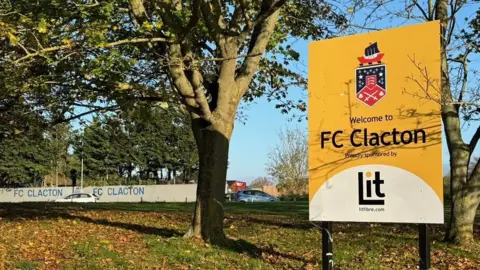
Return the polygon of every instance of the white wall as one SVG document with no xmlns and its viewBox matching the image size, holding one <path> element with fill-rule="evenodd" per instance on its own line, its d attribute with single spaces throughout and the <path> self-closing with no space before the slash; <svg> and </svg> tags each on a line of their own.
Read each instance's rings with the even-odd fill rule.
<svg viewBox="0 0 480 270">
<path fill-rule="evenodd" d="M 196 184 L 184 184 L 180 185 L 147 185 L 125 186 L 111 186 L 85 187 L 83 191 L 89 193 L 94 193 L 99 195 L 99 202 L 138 202 L 142 201 L 151 202 L 193 202 L 196 198 Z M 71 187 L 49 187 L 47 188 L 26 188 L 4 189 L 0 189 L 0 202 L 23 202 L 46 201 L 51 201 L 68 196 L 76 191 Z M 81 191 L 77 186 L 77 192 Z"/>
</svg>

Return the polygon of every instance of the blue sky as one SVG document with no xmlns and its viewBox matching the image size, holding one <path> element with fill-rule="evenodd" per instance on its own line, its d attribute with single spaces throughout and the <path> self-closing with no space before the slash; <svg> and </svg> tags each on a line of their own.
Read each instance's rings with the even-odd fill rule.
<svg viewBox="0 0 480 270">
<path fill-rule="evenodd" d="M 298 127 L 306 129 L 309 123 L 305 120 L 301 122 L 293 121 L 288 121 L 291 115 L 287 115 L 281 114 L 279 110 L 275 108 L 275 102 L 267 102 L 266 98 L 260 98 L 248 105 L 248 109 L 243 112 L 248 116 L 246 123 L 236 122 L 231 141 L 229 157 L 230 164 L 227 175 L 227 180 L 240 180 L 250 182 L 257 177 L 267 176 L 266 170 L 266 164 L 268 161 L 268 154 L 275 145 L 279 143 L 278 136 L 278 132 L 284 127 L 293 128 Z M 419 23 L 419 21 L 390 20 L 386 19 L 366 26 L 373 28 L 384 29 L 400 25 L 404 26 L 412 24 Z M 300 61 L 306 65 L 308 62 L 308 41 L 297 41 L 292 45 L 300 54 Z M 480 4 L 475 4 L 475 6 L 471 6 L 462 10 L 458 16 L 459 28 L 465 25 L 463 18 L 467 17 L 472 18 Z M 478 123 L 471 123 L 471 125 L 463 125 L 463 135 L 466 142 L 469 141 L 477 127 Z M 296 100 L 306 97 L 307 92 L 301 89 L 291 89 L 289 98 Z M 448 165 L 449 157 L 445 142 L 443 145 L 443 154 L 444 172 L 448 172 Z M 479 57 L 471 58 L 470 68 L 478 70 L 480 67 Z M 357 13 L 354 23 L 360 24 L 364 21 L 365 15 Z M 480 154 L 480 149 L 476 149 L 475 155 Z M 402 5 L 394 4 L 398 8 L 402 9 Z M 73 125 L 78 127 L 78 122 Z"/>
<path fill-rule="evenodd" d="M 294 128 L 298 127 L 303 128 L 307 128 L 308 123 L 305 119 L 300 123 L 296 121 L 288 121 L 291 116 L 282 114 L 275 108 L 273 102 L 268 102 L 264 97 L 254 102 L 246 112 L 249 117 L 245 123 L 236 122 L 234 130 L 231 140 L 229 158 L 230 163 L 227 176 L 227 180 L 240 180 L 249 182 L 258 177 L 267 175 L 265 171 L 268 160 L 267 156 L 270 150 L 279 142 L 277 134 L 284 127 Z M 301 96 L 301 90 L 297 90 L 292 96 Z"/>
<path fill-rule="evenodd" d="M 296 121 L 288 122 L 289 116 L 281 114 L 279 110 L 275 109 L 273 102 L 269 103 L 265 98 L 261 98 L 252 103 L 246 112 L 248 119 L 245 124 L 237 122 L 232 136 L 230 150 L 230 164 L 227 176 L 228 180 L 240 180 L 250 182 L 257 177 L 267 175 L 265 170 L 269 152 L 275 145 L 279 143 L 277 134 L 282 128 L 289 127 L 293 128 L 298 127 L 306 128 L 309 122 L 305 121 L 299 123 Z M 404 26 L 419 23 L 419 21 L 391 21 L 387 19 L 384 21 L 379 21 L 372 25 L 367 26 L 380 29 L 385 29 L 395 25 L 400 25 Z M 472 18 L 478 8 L 478 4 L 475 6 L 465 8 L 460 12 L 458 17 L 459 27 L 465 26 L 464 17 Z M 296 43 L 292 46 L 301 54 L 301 62 L 308 63 L 308 41 L 301 41 Z M 479 123 L 463 124 L 463 136 L 465 141 L 469 142 Z M 443 169 L 444 173 L 448 172 L 449 155 L 444 137 L 443 150 Z M 303 97 L 307 94 L 300 89 L 292 89 L 290 96 L 294 98 Z M 476 69 L 480 68 L 479 56 L 475 56 L 469 65 L 471 69 Z M 364 17 L 360 14 L 355 20 L 362 23 Z M 474 155 L 479 155 L 480 150 L 476 149 Z"/>
</svg>

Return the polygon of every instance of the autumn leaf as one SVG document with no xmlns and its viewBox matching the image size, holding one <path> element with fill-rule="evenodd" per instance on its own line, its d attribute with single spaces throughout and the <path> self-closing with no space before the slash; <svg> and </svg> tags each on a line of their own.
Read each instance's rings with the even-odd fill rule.
<svg viewBox="0 0 480 270">
<path fill-rule="evenodd" d="M 117 84 L 117 85 L 120 90 L 125 90 L 130 89 L 133 87 L 128 83 L 121 82 Z"/>
<path fill-rule="evenodd" d="M 19 40 L 18 39 L 13 33 L 9 32 L 7 34 L 9 39 L 12 44 L 13 45 L 17 45 Z"/>
<path fill-rule="evenodd" d="M 63 40 L 62 38 L 62 43 L 65 45 L 69 46 L 73 46 L 74 42 L 70 39 L 68 38 L 64 38 Z"/>
<path fill-rule="evenodd" d="M 144 23 L 143 21 L 142 28 L 148 31 L 150 31 L 154 29 L 154 25 L 153 25 L 147 21 L 145 21 Z"/>
<path fill-rule="evenodd" d="M 48 26 L 46 21 L 45 19 L 41 19 L 38 25 L 38 32 L 41 33 L 47 33 L 48 31 L 47 26 Z"/>
<path fill-rule="evenodd" d="M 161 108 L 166 109 L 168 109 L 169 106 L 167 102 L 160 102 L 160 104 L 159 104 Z"/>
</svg>

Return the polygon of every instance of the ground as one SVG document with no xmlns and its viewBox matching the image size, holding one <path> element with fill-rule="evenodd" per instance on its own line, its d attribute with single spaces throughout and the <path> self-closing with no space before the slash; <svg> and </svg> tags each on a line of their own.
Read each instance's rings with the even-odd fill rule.
<svg viewBox="0 0 480 270">
<path fill-rule="evenodd" d="M 227 203 L 226 210 L 225 231 L 234 244 L 228 247 L 217 247 L 182 238 L 191 218 L 194 205 L 185 203 L 126 203 L 104 204 L 100 203 L 79 205 L 44 203 L 16 204 L 0 204 L 0 269 L 321 269 L 321 230 L 308 221 L 308 207 L 306 202 L 281 202 L 277 203 L 251 204 Z M 395 224 L 335 223 L 333 237 L 335 269 L 416 269 L 418 252 L 417 225 Z M 443 226 L 432 226 L 432 266 L 436 269 L 480 269 L 480 244 L 463 249 L 441 242 Z M 480 231 L 476 230 L 475 237 L 480 238 Z"/>
</svg>

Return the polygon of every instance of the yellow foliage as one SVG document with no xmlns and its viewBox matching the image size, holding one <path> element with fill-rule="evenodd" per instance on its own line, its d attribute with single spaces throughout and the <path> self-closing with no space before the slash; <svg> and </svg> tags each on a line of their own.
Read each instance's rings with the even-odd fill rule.
<svg viewBox="0 0 480 270">
<path fill-rule="evenodd" d="M 39 26 L 38 28 L 38 32 L 41 33 L 47 33 L 48 31 L 46 27 L 44 26 Z"/>
<path fill-rule="evenodd" d="M 13 45 L 19 44 L 18 43 L 18 39 L 13 33 L 9 32 L 7 34 L 10 41 Z"/>
<path fill-rule="evenodd" d="M 132 87 L 129 83 L 125 83 L 121 82 L 119 83 L 118 84 L 118 88 L 121 90 L 126 90 L 132 88 Z"/>
<path fill-rule="evenodd" d="M 71 46 L 75 43 L 70 39 L 68 38 L 64 38 L 63 40 L 62 38 L 62 43 L 69 46 Z"/>
<path fill-rule="evenodd" d="M 146 21 L 144 23 L 143 21 L 142 28 L 143 28 L 148 31 L 149 31 L 153 30 L 154 26 L 150 23 Z"/>
</svg>

